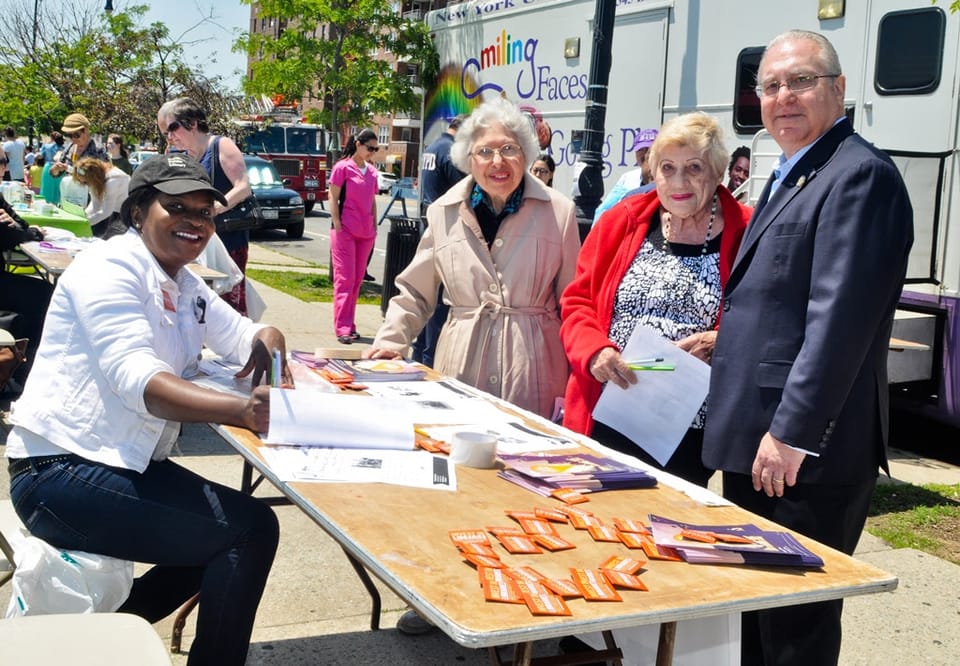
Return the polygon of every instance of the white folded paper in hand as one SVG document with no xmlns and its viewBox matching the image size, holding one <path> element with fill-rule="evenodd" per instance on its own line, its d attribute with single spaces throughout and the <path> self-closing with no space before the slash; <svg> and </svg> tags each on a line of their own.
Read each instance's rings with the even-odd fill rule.
<svg viewBox="0 0 960 666">
<path fill-rule="evenodd" d="M 272 388 L 270 392 L 270 428 L 263 442 L 270 444 L 292 444 L 346 448 L 415 449 L 414 427 L 416 412 L 411 411 L 410 402 L 400 400 L 374 399 L 369 397 Z"/>
</svg>

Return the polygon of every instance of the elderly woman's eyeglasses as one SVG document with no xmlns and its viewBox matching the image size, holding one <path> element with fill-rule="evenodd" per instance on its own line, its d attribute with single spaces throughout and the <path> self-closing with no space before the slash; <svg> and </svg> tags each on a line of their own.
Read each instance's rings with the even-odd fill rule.
<svg viewBox="0 0 960 666">
<path fill-rule="evenodd" d="M 522 156 L 522 150 L 518 144 L 507 143 L 503 145 L 499 148 L 495 148 L 487 146 L 480 147 L 474 150 L 473 154 L 479 161 L 486 162 L 493 161 L 495 155 L 499 155 L 503 159 L 514 159 Z"/>
<path fill-rule="evenodd" d="M 168 124 L 166 130 L 161 130 L 161 134 L 166 134 L 168 135 L 178 130 L 184 126 L 180 121 L 176 120 Z"/>
<path fill-rule="evenodd" d="M 819 79 L 826 78 L 836 78 L 841 74 L 816 75 L 808 74 L 802 74 L 790 78 L 785 81 L 779 81 L 775 80 L 756 85 L 755 91 L 758 97 L 766 97 L 770 98 L 775 97 L 779 94 L 781 87 L 786 86 L 790 92 L 797 93 L 809 90 L 815 87 Z"/>
</svg>

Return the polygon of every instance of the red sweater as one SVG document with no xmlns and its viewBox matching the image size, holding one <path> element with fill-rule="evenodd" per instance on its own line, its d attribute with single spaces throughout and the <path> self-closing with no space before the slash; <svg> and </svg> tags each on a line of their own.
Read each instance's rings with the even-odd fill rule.
<svg viewBox="0 0 960 666">
<path fill-rule="evenodd" d="M 608 337 L 616 292 L 648 232 L 651 219 L 660 205 L 656 190 L 626 198 L 602 215 L 588 235 L 579 254 L 575 276 L 561 297 L 561 336 L 571 369 L 565 395 L 563 425 L 577 432 L 589 435 L 593 426 L 592 411 L 601 393 L 602 384 L 594 379 L 589 370 L 590 360 L 604 347 L 617 347 Z M 724 220 L 719 262 L 721 286 L 725 286 L 752 210 L 735 201 L 727 189 L 721 185 L 717 189 Z"/>
</svg>

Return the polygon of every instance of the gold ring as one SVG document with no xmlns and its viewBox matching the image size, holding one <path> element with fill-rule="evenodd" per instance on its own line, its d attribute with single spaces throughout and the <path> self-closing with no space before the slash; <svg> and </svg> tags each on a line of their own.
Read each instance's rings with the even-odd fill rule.
<svg viewBox="0 0 960 666">
<path fill-rule="evenodd" d="M 777 479 L 773 479 L 774 484 L 775 483 L 779 483 L 781 484 L 785 482 L 785 479 L 783 478 L 779 478 Z"/>
</svg>

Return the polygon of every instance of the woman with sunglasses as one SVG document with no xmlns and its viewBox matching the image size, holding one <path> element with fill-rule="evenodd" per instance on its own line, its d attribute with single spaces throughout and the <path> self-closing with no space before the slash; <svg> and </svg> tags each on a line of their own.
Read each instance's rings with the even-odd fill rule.
<svg viewBox="0 0 960 666">
<path fill-rule="evenodd" d="M 333 266 L 334 296 L 334 326 L 338 341 L 342 344 L 350 344 L 360 337 L 355 326 L 356 303 L 363 280 L 367 261 L 376 239 L 376 196 L 378 189 L 377 170 L 371 161 L 379 149 L 377 134 L 370 129 L 365 129 L 356 136 L 349 137 L 344 150 L 344 157 L 334 165 L 328 180 L 328 193 L 332 222 L 330 245 Z"/>
<path fill-rule="evenodd" d="M 215 203 L 215 212 L 218 217 L 250 197 L 251 193 L 242 152 L 231 138 L 210 133 L 206 112 L 192 98 L 180 97 L 164 103 L 158 111 L 157 120 L 158 130 L 165 136 L 171 152 L 184 152 L 201 163 L 209 174 L 215 188 L 224 195 L 227 204 Z M 249 233 L 247 229 L 228 231 L 218 229 L 217 234 L 223 242 L 229 254 L 242 273 L 245 273 L 249 248 Z M 247 315 L 246 292 L 246 282 L 245 277 L 228 292 L 220 296 L 241 314 Z"/>
<path fill-rule="evenodd" d="M 69 139 L 71 143 L 66 149 L 60 151 L 49 171 L 49 175 L 59 179 L 66 173 L 71 172 L 80 159 L 87 157 L 93 157 L 103 160 L 109 159 L 105 152 L 101 150 L 91 136 L 89 119 L 83 113 L 71 113 L 65 119 L 61 129 L 65 138 Z"/>
<path fill-rule="evenodd" d="M 534 162 L 530 170 L 533 175 L 538 178 L 549 187 L 553 187 L 553 179 L 556 168 L 555 160 L 549 154 L 543 153 Z"/>
</svg>

